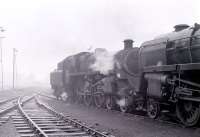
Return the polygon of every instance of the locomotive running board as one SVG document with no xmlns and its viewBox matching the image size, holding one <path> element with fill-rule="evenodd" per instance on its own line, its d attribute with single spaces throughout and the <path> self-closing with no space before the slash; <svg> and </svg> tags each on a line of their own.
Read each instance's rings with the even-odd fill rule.
<svg viewBox="0 0 200 137">
<path fill-rule="evenodd" d="M 200 102 L 200 97 L 194 97 L 196 98 L 192 97 L 179 97 L 179 99 L 184 100 L 198 102 Z"/>
</svg>

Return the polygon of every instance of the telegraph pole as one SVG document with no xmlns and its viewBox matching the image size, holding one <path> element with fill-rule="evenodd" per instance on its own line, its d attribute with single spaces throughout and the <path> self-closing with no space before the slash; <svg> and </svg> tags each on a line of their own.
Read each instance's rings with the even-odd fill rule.
<svg viewBox="0 0 200 137">
<path fill-rule="evenodd" d="M 14 47 L 13 49 L 13 90 L 15 87 L 15 72 L 16 58 L 16 53 L 17 51 Z"/>
<path fill-rule="evenodd" d="M 2 36 L 0 36 L 0 58 L 1 72 L 1 87 L 2 91 L 4 87 L 3 88 L 4 83 L 3 85 L 4 80 L 3 76 L 4 78 L 3 73 L 3 56 L 2 43 L 2 38 L 5 38 Z M 0 32 L 4 32 L 5 31 L 1 26 L 0 28 Z"/>
<path fill-rule="evenodd" d="M 3 79 L 4 81 L 3 76 L 3 57 L 2 53 L 3 55 L 2 46 L 2 37 L 0 37 L 0 55 L 1 53 L 0 58 L 1 72 L 1 88 L 3 91 Z"/>
</svg>

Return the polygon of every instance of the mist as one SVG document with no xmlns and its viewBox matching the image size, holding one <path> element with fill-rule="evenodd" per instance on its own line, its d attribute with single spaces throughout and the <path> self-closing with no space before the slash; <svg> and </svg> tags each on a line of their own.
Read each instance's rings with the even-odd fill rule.
<svg viewBox="0 0 200 137">
<path fill-rule="evenodd" d="M 83 51 L 88 51 L 89 47 L 96 48 L 105 48 L 109 51 L 116 51 L 123 48 L 122 40 L 129 38 L 133 39 L 135 41 L 134 46 L 139 46 L 144 41 L 152 39 L 158 35 L 172 31 L 174 25 L 182 23 L 192 25 L 196 22 L 200 23 L 200 10 L 198 6 L 200 3 L 198 0 L 165 0 L 167 1 L 153 0 L 148 1 L 142 0 L 120 0 L 116 1 L 112 0 L 58 0 L 17 0 L 1 0 L 0 9 L 0 24 L 6 31 L 0 34 L 6 37 L 2 39 L 4 72 L 4 84 L 6 88 L 12 87 L 12 49 L 15 48 L 19 51 L 16 54 L 16 86 L 21 87 L 25 87 L 39 85 L 49 87 L 49 75 L 56 67 L 57 63 L 69 55 Z"/>
</svg>

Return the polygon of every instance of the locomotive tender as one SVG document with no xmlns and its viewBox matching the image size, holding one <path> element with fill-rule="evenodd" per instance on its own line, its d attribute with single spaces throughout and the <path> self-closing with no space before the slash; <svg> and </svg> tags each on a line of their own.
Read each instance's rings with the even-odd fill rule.
<svg viewBox="0 0 200 137">
<path fill-rule="evenodd" d="M 94 104 L 98 107 L 105 107 L 108 109 L 116 109 L 117 106 L 121 111 L 126 112 L 131 110 L 138 111 L 146 111 L 149 117 L 155 119 L 162 113 L 174 114 L 185 126 L 193 126 L 198 123 L 200 116 L 200 37 L 200 25 L 196 23 L 193 27 L 183 24 L 174 26 L 175 30 L 171 33 L 160 36 L 152 40 L 144 42 L 140 47 L 133 47 L 133 41 L 129 39 L 124 40 L 124 49 L 117 52 L 113 57 L 113 68 L 106 73 L 102 73 L 99 71 L 92 69 L 91 65 L 95 63 L 96 59 L 96 55 L 106 55 L 107 51 L 103 49 L 97 49 L 94 53 L 86 52 L 82 52 L 66 58 L 58 64 L 57 69 L 51 73 L 51 85 L 57 98 L 61 98 L 63 93 L 66 93 L 69 100 L 73 102 L 83 102 L 88 106 Z"/>
</svg>

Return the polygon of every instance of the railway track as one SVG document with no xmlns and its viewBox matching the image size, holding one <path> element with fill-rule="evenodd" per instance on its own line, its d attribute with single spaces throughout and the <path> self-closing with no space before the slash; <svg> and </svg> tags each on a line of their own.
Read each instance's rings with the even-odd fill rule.
<svg viewBox="0 0 200 137">
<path fill-rule="evenodd" d="M 16 98 L 10 98 L 12 99 L 5 100 L 1 102 L 0 103 L 0 126 L 6 122 L 8 120 L 9 116 L 10 115 L 4 116 L 3 115 L 7 113 L 16 107 L 16 105 L 15 104 L 18 98 L 19 97 L 14 97 Z"/>
<path fill-rule="evenodd" d="M 14 97 L 16 98 L 9 99 L 5 101 L 5 102 L 0 105 L 0 126 L 7 122 L 12 115 L 16 113 L 17 103 L 17 99 L 18 101 L 19 97 Z M 33 96 L 31 97 L 25 98 L 22 103 L 24 103 L 28 101 L 32 98 L 33 98 Z"/>
<path fill-rule="evenodd" d="M 110 137 L 110 135 L 107 135 L 87 126 L 76 120 L 72 119 L 68 116 L 64 116 L 64 115 L 57 112 L 51 108 L 52 107 L 47 106 L 41 102 L 35 96 L 33 97 L 29 97 L 28 99 L 18 98 L 18 101 L 13 105 L 12 105 L 6 110 L 0 114 L 0 120 L 4 120 L 4 124 L 8 119 L 12 119 L 12 123 L 16 128 L 17 132 L 19 133 L 21 137 L 33 137 L 37 136 L 42 137 Z"/>
<path fill-rule="evenodd" d="M 17 101 L 18 97 L 14 97 L 16 98 L 13 98 L 0 102 L 0 115 L 1 115 L 7 112 L 8 108 L 12 108 Z"/>
<path fill-rule="evenodd" d="M 1 101 L 0 103 L 0 107 L 5 104 L 17 99 L 19 97 L 15 97 L 5 100 Z"/>
<path fill-rule="evenodd" d="M 176 121 L 172 119 L 166 117 L 162 117 L 158 119 L 152 119 L 147 116 L 144 114 L 140 114 L 124 113 L 118 110 L 109 110 L 105 108 L 99 108 L 91 106 L 92 107 L 95 109 L 101 109 L 101 111 L 111 112 L 117 114 L 121 114 L 128 117 L 135 117 L 143 119 L 152 121 L 153 122 L 157 122 L 169 125 L 177 126 L 178 127 L 185 128 L 184 124 L 183 126 L 179 121 Z M 46 95 L 39 93 L 39 95 L 50 99 L 56 100 L 58 101 L 56 98 Z M 190 127 L 191 129 L 195 129 L 199 127 Z M 60 101 L 62 101 L 62 100 L 58 100 Z"/>
</svg>

